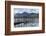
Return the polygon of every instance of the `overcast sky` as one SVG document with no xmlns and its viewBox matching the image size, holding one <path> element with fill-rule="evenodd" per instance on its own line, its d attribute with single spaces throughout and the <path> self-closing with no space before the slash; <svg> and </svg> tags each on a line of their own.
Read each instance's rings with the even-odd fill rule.
<svg viewBox="0 0 46 36">
<path fill-rule="evenodd" d="M 14 13 L 21 13 L 25 12 L 30 13 L 39 13 L 39 9 L 33 9 L 21 8 L 14 8 Z"/>
</svg>

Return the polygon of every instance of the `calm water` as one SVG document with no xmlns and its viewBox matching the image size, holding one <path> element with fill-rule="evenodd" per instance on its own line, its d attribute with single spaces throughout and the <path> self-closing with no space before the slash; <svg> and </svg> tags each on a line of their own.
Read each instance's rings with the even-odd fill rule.
<svg viewBox="0 0 46 36">
<path fill-rule="evenodd" d="M 21 23 L 13 26 L 18 27 L 38 27 L 39 25 L 39 20 L 40 19 L 36 18 L 31 20 L 33 22 Z"/>
</svg>

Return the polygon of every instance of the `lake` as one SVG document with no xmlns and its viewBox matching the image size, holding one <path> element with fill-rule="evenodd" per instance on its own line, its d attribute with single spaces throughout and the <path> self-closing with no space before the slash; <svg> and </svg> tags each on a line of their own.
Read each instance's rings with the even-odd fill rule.
<svg viewBox="0 0 46 36">
<path fill-rule="evenodd" d="M 29 18 L 28 20 L 26 18 L 24 19 L 23 20 L 21 19 L 21 21 L 24 21 L 25 22 L 25 21 L 28 21 L 28 22 L 24 23 L 23 22 L 19 24 L 14 25 L 15 27 L 38 27 L 39 26 L 39 18 Z M 17 21 L 16 19 L 15 21 Z M 20 20 L 20 19 L 19 20 Z"/>
</svg>

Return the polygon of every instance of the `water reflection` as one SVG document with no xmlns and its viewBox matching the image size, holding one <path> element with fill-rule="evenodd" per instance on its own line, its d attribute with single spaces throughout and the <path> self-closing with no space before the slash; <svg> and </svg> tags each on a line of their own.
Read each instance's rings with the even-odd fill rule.
<svg viewBox="0 0 46 36">
<path fill-rule="evenodd" d="M 33 19 L 35 18 L 31 19 L 33 20 L 29 19 L 32 21 L 28 22 L 24 23 L 24 22 L 16 24 L 16 25 L 13 26 L 18 27 L 38 27 L 39 25 L 39 19 L 37 18 Z M 25 21 L 25 20 L 24 19 L 24 21 Z"/>
</svg>

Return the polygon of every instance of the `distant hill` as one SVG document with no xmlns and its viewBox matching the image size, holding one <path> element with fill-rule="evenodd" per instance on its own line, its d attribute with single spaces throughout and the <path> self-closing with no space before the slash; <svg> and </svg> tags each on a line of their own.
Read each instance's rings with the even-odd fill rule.
<svg viewBox="0 0 46 36">
<path fill-rule="evenodd" d="M 39 14 L 37 13 L 30 13 L 24 12 L 22 13 L 17 13 L 13 16 L 16 18 L 21 18 L 21 17 L 25 18 L 29 18 L 30 16 L 30 18 L 35 17 L 39 17 Z"/>
</svg>

